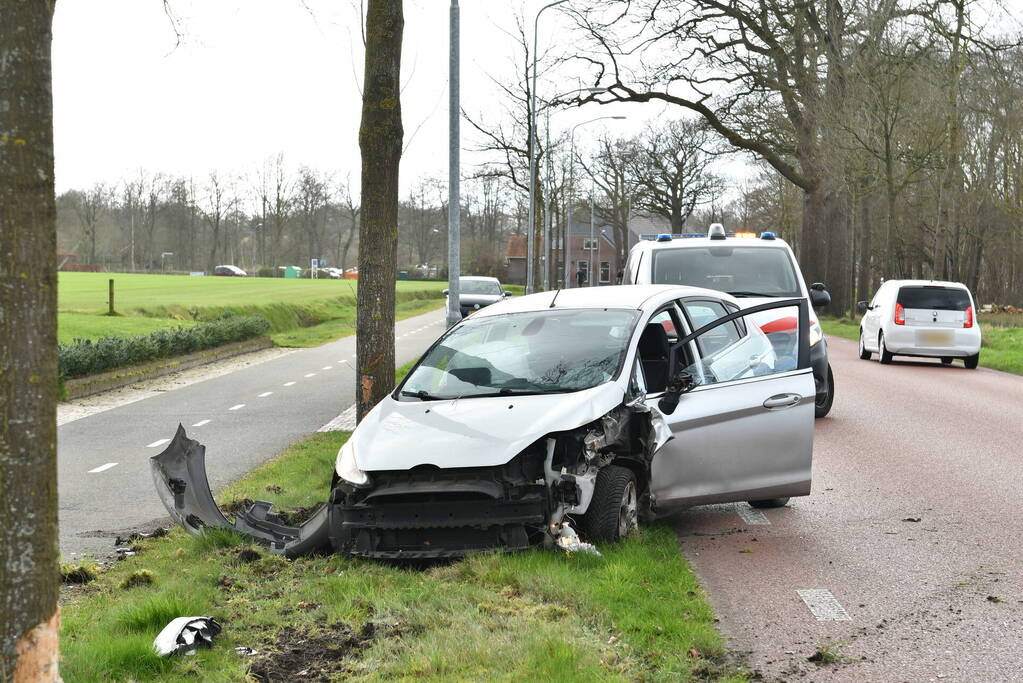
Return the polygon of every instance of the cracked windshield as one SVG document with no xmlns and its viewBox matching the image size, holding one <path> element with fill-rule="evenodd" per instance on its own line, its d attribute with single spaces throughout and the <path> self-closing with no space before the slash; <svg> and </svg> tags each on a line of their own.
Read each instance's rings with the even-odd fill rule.
<svg viewBox="0 0 1023 683">
<path fill-rule="evenodd" d="M 401 398 L 427 400 L 473 397 L 570 392 L 593 387 L 613 379 L 621 365 L 638 312 L 629 310 L 554 310 L 481 318 L 467 321 L 455 329 L 425 356 L 422 362 L 412 373 L 400 392 Z"/>
</svg>

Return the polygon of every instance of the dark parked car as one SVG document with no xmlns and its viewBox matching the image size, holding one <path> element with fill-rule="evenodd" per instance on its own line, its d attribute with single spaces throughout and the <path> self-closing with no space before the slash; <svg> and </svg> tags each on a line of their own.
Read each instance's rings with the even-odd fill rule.
<svg viewBox="0 0 1023 683">
<path fill-rule="evenodd" d="M 471 276 L 459 277 L 459 307 L 463 318 L 482 308 L 495 303 L 510 295 L 510 292 L 503 291 L 502 287 L 498 279 L 493 277 Z M 449 290 L 445 289 L 443 293 L 447 295 Z"/>
<path fill-rule="evenodd" d="M 218 276 L 231 276 L 244 277 L 248 275 L 245 270 L 233 265 L 219 265 L 214 268 L 213 275 Z"/>
</svg>

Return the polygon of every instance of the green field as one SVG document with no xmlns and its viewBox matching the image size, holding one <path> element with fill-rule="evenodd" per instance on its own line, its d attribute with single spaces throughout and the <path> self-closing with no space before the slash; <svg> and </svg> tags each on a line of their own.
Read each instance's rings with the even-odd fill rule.
<svg viewBox="0 0 1023 683">
<path fill-rule="evenodd" d="M 1023 316 L 1015 316 L 1018 322 L 1016 326 L 1011 326 L 1011 321 L 1005 316 L 995 320 L 995 325 L 988 324 L 981 315 L 982 346 L 980 354 L 980 366 L 1016 374 L 1023 375 Z M 844 318 L 820 318 L 825 333 L 856 341 L 859 337 L 859 321 Z"/>
<path fill-rule="evenodd" d="M 59 273 L 58 314 L 59 341 L 65 345 L 76 339 L 97 339 L 104 336 L 129 336 L 146 334 L 167 327 L 214 319 L 223 314 L 260 315 L 269 321 L 272 338 L 279 346 L 310 346 L 325 343 L 354 333 L 357 280 L 197 277 L 164 275 L 91 273 Z M 439 308 L 443 302 L 444 282 L 398 281 L 396 315 L 399 320 Z M 115 279 L 115 316 L 106 316 L 109 279 Z"/>
<path fill-rule="evenodd" d="M 108 279 L 115 280 L 115 309 L 120 312 L 175 310 L 186 312 L 191 309 L 257 306 L 274 303 L 303 305 L 313 301 L 355 296 L 357 280 L 212 277 L 109 273 L 59 273 L 58 307 L 59 311 L 107 312 Z M 447 286 L 444 282 L 398 281 L 397 292 L 428 291 L 439 292 Z"/>
<path fill-rule="evenodd" d="M 176 528 L 166 537 L 139 543 L 138 554 L 115 564 L 86 586 L 65 591 L 62 618 L 62 673 L 68 681 L 241 681 L 250 667 L 275 680 L 383 680 L 740 681 L 748 678 L 729 663 L 710 607 L 669 526 L 657 525 L 620 544 L 602 547 L 603 557 L 538 550 L 511 555 L 483 555 L 429 567 L 408 568 L 329 555 L 286 560 L 251 545 L 233 533 L 216 530 L 195 538 Z M 283 511 L 323 500 L 336 453 L 348 433 L 314 435 L 231 486 L 219 496 L 223 503 L 252 497 L 272 501 Z M 200 649 L 195 656 L 156 657 L 151 647 L 154 636 L 172 617 L 193 614 L 211 615 L 224 626 L 212 649 Z M 259 650 L 253 658 L 234 652 L 239 645 Z"/>
</svg>

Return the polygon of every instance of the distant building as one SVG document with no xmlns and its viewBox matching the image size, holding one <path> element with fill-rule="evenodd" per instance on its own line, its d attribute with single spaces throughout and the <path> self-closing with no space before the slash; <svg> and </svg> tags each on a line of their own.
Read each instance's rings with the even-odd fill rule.
<svg viewBox="0 0 1023 683">
<path fill-rule="evenodd" d="M 598 221 L 592 237 L 588 218 L 573 222 L 569 243 L 569 287 L 577 287 L 578 273 L 582 271 L 585 284 L 589 284 L 592 276 L 594 285 L 607 285 L 618 284 L 618 275 L 624 268 L 624 262 L 620 259 L 615 239 L 614 228 Z M 513 284 L 525 284 L 526 276 L 527 239 L 525 235 L 514 235 L 509 238 L 506 252 L 507 282 Z M 625 254 L 638 239 L 638 235 L 653 230 L 662 231 L 659 221 L 637 216 L 633 220 L 638 224 L 634 227 L 631 222 Z M 562 250 L 561 240 L 557 240 L 552 244 L 551 257 L 551 279 L 552 287 L 561 282 L 565 255 Z M 544 254 L 543 240 L 538 238 L 535 245 L 543 258 Z M 536 278 L 538 285 L 543 283 L 543 265 Z"/>
</svg>

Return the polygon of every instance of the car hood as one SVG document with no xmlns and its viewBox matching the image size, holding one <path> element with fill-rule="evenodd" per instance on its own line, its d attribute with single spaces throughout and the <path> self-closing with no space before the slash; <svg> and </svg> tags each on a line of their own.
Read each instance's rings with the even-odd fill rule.
<svg viewBox="0 0 1023 683">
<path fill-rule="evenodd" d="M 351 437 L 358 467 L 364 471 L 401 470 L 421 465 L 431 465 L 442 468 L 486 467 L 505 464 L 533 442 L 549 433 L 577 428 L 604 415 L 623 401 L 625 391 L 615 382 L 609 382 L 593 388 L 571 393 L 429 401 L 397 401 L 389 396 L 379 403 L 361 422 Z"/>
<path fill-rule="evenodd" d="M 471 306 L 477 304 L 481 306 L 489 305 L 498 302 L 504 297 L 500 295 L 459 294 L 459 302 L 461 306 Z"/>
</svg>

